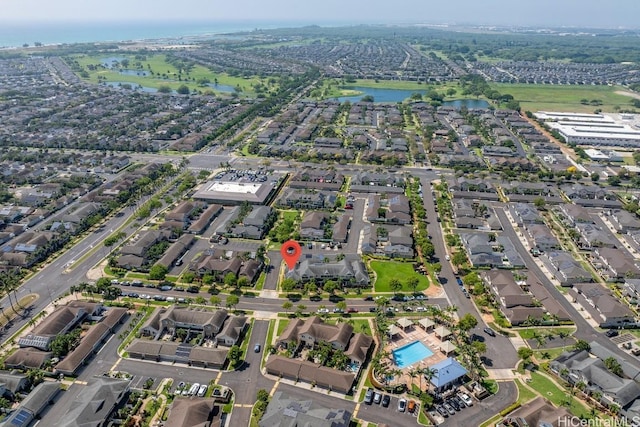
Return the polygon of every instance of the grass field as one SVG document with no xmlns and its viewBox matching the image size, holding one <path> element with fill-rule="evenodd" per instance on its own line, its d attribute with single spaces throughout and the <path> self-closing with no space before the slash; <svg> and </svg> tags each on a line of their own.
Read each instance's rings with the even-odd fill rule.
<svg viewBox="0 0 640 427">
<path fill-rule="evenodd" d="M 573 334 L 576 329 L 571 327 L 565 328 L 559 327 L 561 328 L 534 328 L 518 330 L 519 335 L 524 339 L 530 339 L 534 338 L 534 334 L 537 333 L 540 335 L 547 335 L 552 334 L 557 336 L 561 333 L 565 333 L 569 335 Z"/>
<path fill-rule="evenodd" d="M 202 78 L 207 78 L 213 83 L 217 78 L 218 84 L 235 87 L 239 86 L 242 90 L 241 95 L 255 96 L 253 85 L 260 83 L 267 85 L 267 81 L 254 77 L 248 78 L 236 77 L 223 73 L 215 73 L 203 66 L 196 65 L 188 75 L 182 74 L 183 81 L 178 81 L 178 70 L 172 65 L 166 62 L 166 56 L 161 54 L 147 56 L 145 60 L 138 60 L 132 55 L 117 55 L 117 58 L 127 58 L 130 62 L 129 69 L 136 69 L 135 63 L 140 62 L 142 66 L 141 71 L 153 71 L 155 75 L 129 75 L 122 74 L 115 70 L 99 68 L 93 71 L 88 69 L 88 65 L 100 65 L 108 55 L 81 55 L 73 58 L 89 72 L 88 82 L 98 83 L 98 76 L 105 78 L 107 82 L 114 82 L 119 81 L 156 89 L 163 85 L 168 86 L 175 90 L 183 84 L 187 85 L 191 91 L 195 90 L 217 92 L 214 87 L 199 87 L 196 82 Z"/>
<path fill-rule="evenodd" d="M 532 372 L 529 386 L 538 392 L 543 397 L 547 399 L 557 406 L 565 405 L 570 402 L 567 408 L 573 415 L 580 417 L 588 417 L 590 413 L 589 409 L 585 405 L 569 394 L 563 389 L 559 387 L 547 377 L 538 372 Z"/>
<path fill-rule="evenodd" d="M 523 384 L 520 380 L 515 380 L 516 384 L 518 388 L 518 401 L 520 404 L 524 404 L 534 399 L 537 395 Z"/>
<path fill-rule="evenodd" d="M 520 104 L 523 111 L 529 110 L 534 112 L 539 110 L 554 111 L 566 111 L 592 113 L 596 108 L 606 112 L 615 112 L 614 107 L 617 106 L 623 109 L 631 108 L 631 97 L 615 93 L 626 89 L 618 86 L 557 85 L 556 85 L 494 83 L 490 85 L 503 94 L 511 94 Z M 590 100 L 600 100 L 603 105 L 584 105 L 580 103 L 582 99 Z"/>
<path fill-rule="evenodd" d="M 417 290 L 425 290 L 429 285 L 428 279 L 414 270 L 412 263 L 407 263 L 391 261 L 371 261 L 370 265 L 376 274 L 375 289 L 376 292 L 392 292 L 390 285 L 392 279 L 398 279 L 403 286 L 402 291 L 412 291 L 407 284 L 408 279 L 412 277 L 418 278 L 419 282 Z"/>
</svg>

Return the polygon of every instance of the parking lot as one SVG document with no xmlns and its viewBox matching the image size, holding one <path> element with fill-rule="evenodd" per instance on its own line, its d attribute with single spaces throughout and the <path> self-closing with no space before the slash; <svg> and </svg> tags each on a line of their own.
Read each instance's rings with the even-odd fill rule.
<svg viewBox="0 0 640 427">
<path fill-rule="evenodd" d="M 417 423 L 417 417 L 419 413 L 419 402 L 414 398 L 415 406 L 413 412 L 410 412 L 406 406 L 410 400 L 405 398 L 406 402 L 404 411 L 400 411 L 398 406 L 400 397 L 390 395 L 379 391 L 381 397 L 378 403 L 374 401 L 370 404 L 362 403 L 359 408 L 358 414 L 358 418 L 379 423 L 385 422 L 390 425 L 407 425 L 411 423 Z M 383 405 L 383 401 L 385 394 L 389 399 L 388 407 Z"/>
</svg>

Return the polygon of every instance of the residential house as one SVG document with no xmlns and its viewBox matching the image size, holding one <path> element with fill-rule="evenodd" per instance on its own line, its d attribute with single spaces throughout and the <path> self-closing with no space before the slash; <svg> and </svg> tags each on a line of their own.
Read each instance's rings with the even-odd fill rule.
<svg viewBox="0 0 640 427">
<path fill-rule="evenodd" d="M 610 290 L 597 283 L 582 284 L 578 289 L 579 293 L 583 295 L 587 303 L 596 309 L 600 315 L 602 319 L 598 322 L 600 327 L 605 328 L 617 328 L 636 325 L 636 320 L 635 315 L 625 304 L 620 302 L 611 292 Z"/>
<path fill-rule="evenodd" d="M 562 204 L 558 206 L 557 210 L 561 215 L 564 220 L 568 222 L 569 225 L 574 226 L 578 223 L 590 224 L 594 224 L 594 221 L 589 212 L 586 208 L 580 205 L 572 204 Z"/>
<path fill-rule="evenodd" d="M 220 309 L 212 311 L 206 311 L 174 306 L 156 309 L 151 317 L 141 328 L 141 333 L 152 337 L 156 340 L 160 338 L 163 333 L 175 333 L 176 329 L 185 329 L 202 333 L 205 338 L 212 338 L 221 331 L 228 316 L 228 312 L 224 309 Z"/>
<path fill-rule="evenodd" d="M 605 273 L 610 279 L 619 280 L 624 280 L 624 278 L 640 278 L 640 270 L 630 257 L 626 253 L 619 249 L 613 248 L 604 247 L 600 248 L 597 248 L 594 252 L 607 267 L 609 271 Z"/>
<path fill-rule="evenodd" d="M 355 374 L 351 372 L 340 371 L 330 368 L 308 361 L 291 359 L 278 355 L 270 355 L 265 364 L 265 369 L 268 374 L 296 381 L 301 381 L 313 384 L 317 387 L 325 388 L 331 391 L 336 391 L 342 393 L 349 393 L 352 389 L 355 378 Z"/>
<path fill-rule="evenodd" d="M 547 251 L 553 249 L 560 249 L 560 243 L 548 227 L 544 224 L 533 224 L 525 227 L 527 233 L 531 239 L 535 247 L 541 251 Z"/>
<path fill-rule="evenodd" d="M 54 399 L 61 390 L 61 384 L 57 382 L 53 382 L 45 381 L 37 386 L 20 402 L 19 406 L 6 416 L 3 420 L 2 425 L 7 426 L 25 427 L 32 425 L 33 421 L 37 420 L 46 408 L 50 405 L 54 403 Z"/>
<path fill-rule="evenodd" d="M 640 220 L 637 219 L 635 215 L 625 210 L 617 209 L 612 211 L 608 217 L 611 222 L 619 233 L 628 234 L 640 230 Z"/>
<path fill-rule="evenodd" d="M 324 258 L 316 260 L 307 258 L 297 263 L 293 270 L 286 271 L 285 276 L 299 282 L 324 282 L 328 280 L 334 280 L 349 286 L 366 286 L 371 282 L 368 273 L 364 264 L 359 257 L 351 255 L 346 255 L 342 260 L 331 262 L 324 262 Z"/>
<path fill-rule="evenodd" d="M 183 223 L 183 228 L 187 227 L 190 221 L 196 214 L 199 211 L 205 206 L 203 202 L 195 202 L 187 200 L 181 202 L 173 209 L 165 215 L 165 220 L 170 221 L 177 221 Z"/>
<path fill-rule="evenodd" d="M 615 237 L 605 230 L 593 224 L 585 223 L 577 223 L 575 226 L 576 230 L 580 233 L 581 238 L 579 244 L 582 249 L 588 250 L 592 250 L 596 248 L 615 248 L 619 243 Z"/>
<path fill-rule="evenodd" d="M 216 342 L 229 347 L 238 344 L 242 338 L 242 337 L 248 326 L 247 319 L 245 316 L 232 316 L 234 315 L 228 317 L 221 331 L 216 336 Z"/>
<path fill-rule="evenodd" d="M 562 286 L 571 286 L 576 283 L 593 282 L 593 278 L 570 253 L 563 251 L 550 251 L 543 254 L 548 258 L 550 263 L 555 268 L 552 272 L 554 276 Z"/>
<path fill-rule="evenodd" d="M 640 396 L 640 385 L 632 379 L 620 377 L 607 369 L 602 359 L 591 355 L 586 351 L 575 350 L 571 352 L 564 352 L 550 363 L 550 369 L 572 385 L 582 383 L 586 385 L 585 392 L 592 395 L 600 395 L 600 403 L 607 405 L 617 405 L 624 410 L 630 407 Z"/>
<path fill-rule="evenodd" d="M 214 219 L 220 215 L 223 210 L 223 206 L 218 204 L 212 204 L 199 216 L 197 220 L 192 223 L 191 224 L 188 229 L 189 232 L 195 234 L 202 234 L 209 226 Z"/>
<path fill-rule="evenodd" d="M 26 375 L 5 371 L 0 371 L 0 397 L 5 397 L 11 400 L 13 400 L 17 393 L 26 390 L 29 384 L 29 381 Z"/>
<path fill-rule="evenodd" d="M 317 343 L 322 342 L 329 344 L 335 349 L 345 351 L 353 334 L 353 327 L 347 323 L 339 323 L 336 325 L 326 324 L 319 316 L 313 316 L 305 320 L 299 319 L 292 320 L 277 340 L 279 345 L 286 345 L 292 340 L 307 347 L 313 348 Z"/>
<path fill-rule="evenodd" d="M 544 320 L 546 313 L 543 307 L 534 299 L 532 295 L 524 291 L 521 286 L 517 284 L 512 273 L 504 270 L 492 270 L 487 272 L 483 273 L 483 279 L 500 305 L 500 310 L 513 326 L 516 326 L 536 321 L 540 322 Z"/>
<path fill-rule="evenodd" d="M 222 424 L 222 410 L 220 405 L 216 405 L 216 400 L 212 398 L 210 399 L 195 399 L 183 397 L 177 397 L 172 403 L 169 410 L 169 414 L 166 421 L 166 426 L 179 427 L 220 427 Z"/>
<path fill-rule="evenodd" d="M 351 223 L 351 217 L 343 213 L 334 224 L 332 228 L 332 239 L 333 243 L 346 243 L 348 238 L 349 231 Z"/>
<path fill-rule="evenodd" d="M 305 240 L 325 240 L 325 227 L 327 224 L 329 217 L 328 213 L 317 211 L 306 211 L 300 224 L 300 237 Z"/>
<path fill-rule="evenodd" d="M 352 415 L 348 410 L 327 408 L 310 399 L 306 400 L 301 400 L 293 396 L 287 395 L 278 390 L 271 399 L 264 414 L 258 424 L 261 427 L 292 427 L 293 423 L 298 426 L 304 426 L 349 427 Z"/>
<path fill-rule="evenodd" d="M 48 420 L 47 415 L 43 420 L 43 424 L 48 425 L 55 425 L 59 427 L 77 427 L 90 426 L 102 427 L 109 424 L 109 419 L 114 409 L 127 397 L 129 390 L 129 381 L 102 376 L 92 378 L 88 381 L 87 385 L 83 387 L 82 393 L 78 394 L 66 413 L 56 420 Z"/>
<path fill-rule="evenodd" d="M 283 195 L 278 199 L 277 203 L 279 206 L 300 209 L 334 209 L 337 198 L 335 192 L 293 189 L 289 188 L 284 190 Z"/>
<path fill-rule="evenodd" d="M 510 207 L 513 218 L 519 226 L 523 226 L 529 224 L 541 224 L 544 222 L 537 209 L 533 204 L 521 203 L 510 204 Z"/>
</svg>

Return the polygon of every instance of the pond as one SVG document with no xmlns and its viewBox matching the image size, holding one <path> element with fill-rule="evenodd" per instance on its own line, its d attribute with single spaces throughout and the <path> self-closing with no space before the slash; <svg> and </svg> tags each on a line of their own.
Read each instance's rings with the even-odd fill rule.
<svg viewBox="0 0 640 427">
<path fill-rule="evenodd" d="M 219 92 L 230 93 L 234 93 L 235 91 L 235 87 L 228 85 L 211 83 L 211 84 L 206 85 L 208 86 Z"/>
<path fill-rule="evenodd" d="M 341 102 L 358 102 L 365 96 L 372 96 L 375 102 L 401 102 L 409 98 L 415 93 L 426 94 L 427 90 L 411 90 L 397 89 L 375 88 L 356 86 L 351 86 L 344 89 L 361 92 L 361 94 L 353 96 L 347 96 L 335 98 Z M 458 100 L 446 101 L 442 105 L 457 108 L 464 106 L 470 109 L 488 108 L 490 104 L 486 101 L 477 99 L 462 99 Z"/>
<path fill-rule="evenodd" d="M 336 99 L 341 102 L 359 102 L 363 97 L 368 95 L 373 97 L 375 102 L 401 102 L 410 97 L 414 93 L 419 93 L 423 95 L 427 92 L 424 90 L 409 90 L 395 89 L 375 88 L 357 86 L 345 87 L 345 89 L 361 92 L 363 93 L 359 95 L 339 97 Z"/>
<path fill-rule="evenodd" d="M 111 81 L 107 82 L 103 82 L 103 84 L 113 87 L 120 88 L 126 90 L 133 90 L 151 93 L 157 92 L 156 88 L 147 87 L 139 85 L 136 83 L 121 81 Z"/>
<path fill-rule="evenodd" d="M 113 63 L 118 63 L 127 58 L 123 56 L 112 56 L 108 57 L 105 57 L 100 59 L 101 64 L 105 67 L 110 67 L 115 64 Z"/>
<path fill-rule="evenodd" d="M 119 73 L 125 75 L 142 76 L 146 76 L 150 75 L 149 71 L 142 70 L 128 69 L 123 69 L 119 70 Z"/>
</svg>

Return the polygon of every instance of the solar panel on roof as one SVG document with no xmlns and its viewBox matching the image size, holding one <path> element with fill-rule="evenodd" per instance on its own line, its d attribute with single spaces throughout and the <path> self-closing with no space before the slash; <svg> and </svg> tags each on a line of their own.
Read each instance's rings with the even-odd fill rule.
<svg viewBox="0 0 640 427">
<path fill-rule="evenodd" d="M 13 419 L 11 423 L 13 425 L 20 426 L 27 425 L 31 418 L 31 414 L 27 411 L 23 409 L 21 409 L 16 415 Z"/>
</svg>

